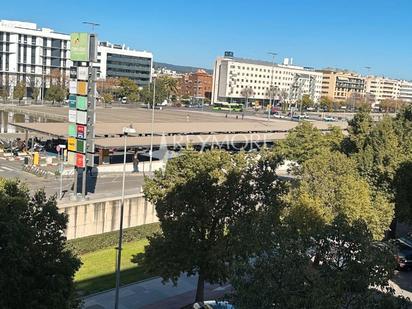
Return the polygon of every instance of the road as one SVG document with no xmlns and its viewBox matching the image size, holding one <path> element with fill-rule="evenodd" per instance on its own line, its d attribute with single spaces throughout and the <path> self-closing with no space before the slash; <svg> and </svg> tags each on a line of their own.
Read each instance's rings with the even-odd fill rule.
<svg viewBox="0 0 412 309">
<path fill-rule="evenodd" d="M 42 177 L 38 177 L 22 170 L 22 161 L 14 161 L 0 160 L 0 177 L 14 179 L 18 179 L 26 184 L 31 191 L 35 191 L 43 188 L 48 195 L 59 194 L 60 184 L 60 179 L 54 176 L 50 176 L 46 179 Z M 122 175 L 118 173 L 116 174 L 109 174 L 93 175 L 93 177 L 88 177 L 89 190 L 92 192 L 88 194 L 91 199 L 104 198 L 114 196 L 120 196 L 121 192 L 122 179 Z M 128 173 L 126 177 L 125 186 L 125 194 L 127 195 L 140 193 L 144 182 L 144 178 L 141 173 L 135 174 Z M 74 181 L 74 177 L 63 177 L 63 185 L 64 197 L 62 201 L 63 203 L 69 201 L 69 193 L 71 192 Z M 79 189 L 80 187 L 80 176 L 79 178 Z"/>
</svg>

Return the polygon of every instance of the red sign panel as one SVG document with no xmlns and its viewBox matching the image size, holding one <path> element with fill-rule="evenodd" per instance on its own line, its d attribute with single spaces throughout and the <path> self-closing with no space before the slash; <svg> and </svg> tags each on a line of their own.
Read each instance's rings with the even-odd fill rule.
<svg viewBox="0 0 412 309">
<path fill-rule="evenodd" d="M 86 162 L 85 163 L 86 159 L 85 161 L 85 155 L 80 153 L 76 153 L 76 167 L 81 168 L 85 168 Z"/>
<path fill-rule="evenodd" d="M 86 126 L 82 125 L 77 125 L 77 138 L 84 139 L 86 139 Z"/>
</svg>

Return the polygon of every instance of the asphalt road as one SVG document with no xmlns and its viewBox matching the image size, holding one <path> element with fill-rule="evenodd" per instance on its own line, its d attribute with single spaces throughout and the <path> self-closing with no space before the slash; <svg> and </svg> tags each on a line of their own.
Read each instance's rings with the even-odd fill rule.
<svg viewBox="0 0 412 309">
<path fill-rule="evenodd" d="M 12 179 L 18 179 L 27 184 L 28 188 L 33 192 L 40 189 L 44 189 L 47 195 L 59 194 L 60 186 L 60 177 L 50 176 L 46 179 L 42 177 L 38 177 L 22 170 L 22 161 L 14 161 L 0 160 L 0 177 Z M 90 193 L 88 195 L 90 199 L 95 199 L 116 196 L 120 196 L 122 183 L 122 174 L 102 174 L 88 177 L 88 185 Z M 140 193 L 144 180 L 144 176 L 140 173 L 136 174 L 126 173 L 125 190 L 125 194 L 127 195 Z M 69 201 L 69 193 L 72 192 L 72 188 L 74 184 L 74 176 L 69 177 L 63 177 L 63 187 L 64 196 L 61 202 L 63 203 Z M 80 188 L 80 176 L 79 178 L 79 190 Z"/>
</svg>

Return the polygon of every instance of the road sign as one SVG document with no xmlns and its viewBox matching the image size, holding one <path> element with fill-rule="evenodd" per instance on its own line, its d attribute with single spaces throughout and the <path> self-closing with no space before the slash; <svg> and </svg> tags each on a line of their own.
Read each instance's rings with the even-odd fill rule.
<svg viewBox="0 0 412 309">
<path fill-rule="evenodd" d="M 76 153 L 74 152 L 69 151 L 67 154 L 67 163 L 70 165 L 75 165 L 76 157 Z"/>
<path fill-rule="evenodd" d="M 87 96 L 87 82 L 85 81 L 78 81 L 77 84 L 77 93 L 78 95 Z"/>
<path fill-rule="evenodd" d="M 77 79 L 77 67 L 71 66 L 70 69 L 70 79 Z"/>
<path fill-rule="evenodd" d="M 78 124 L 82 124 L 86 125 L 87 123 L 87 113 L 88 112 L 84 111 L 77 110 L 77 116 L 76 121 Z"/>
<path fill-rule="evenodd" d="M 81 139 L 77 139 L 76 150 L 79 153 L 85 153 L 86 151 L 86 140 Z"/>
<path fill-rule="evenodd" d="M 77 121 L 77 114 L 76 110 L 71 110 L 70 108 L 69 113 L 68 121 L 71 123 L 76 123 Z"/>
<path fill-rule="evenodd" d="M 86 110 L 87 108 L 87 97 L 83 96 L 77 96 L 76 101 L 76 108 L 82 110 Z"/>
<path fill-rule="evenodd" d="M 80 80 L 87 81 L 89 77 L 89 68 L 87 67 L 78 67 L 77 75 L 77 79 Z"/>
<path fill-rule="evenodd" d="M 71 94 L 69 96 L 69 108 L 72 109 L 76 109 L 76 96 L 77 95 Z"/>
<path fill-rule="evenodd" d="M 68 136 L 71 137 L 77 137 L 77 129 L 76 124 L 72 123 L 70 123 L 68 129 Z"/>
<path fill-rule="evenodd" d="M 86 126 L 82 125 L 77 125 L 77 138 L 84 139 L 86 139 Z"/>
<path fill-rule="evenodd" d="M 73 151 L 75 152 L 76 150 L 77 142 L 76 138 L 72 137 L 70 137 L 68 138 L 67 147 L 69 151 Z"/>
<path fill-rule="evenodd" d="M 84 168 L 85 166 L 86 161 L 85 158 L 85 154 L 77 153 L 76 154 L 76 161 L 75 163 L 76 167 L 80 168 Z"/>
<path fill-rule="evenodd" d="M 89 34 L 87 33 L 83 33 L 77 32 L 75 33 L 71 33 L 71 53 L 70 60 L 75 61 L 89 61 Z"/>
<path fill-rule="evenodd" d="M 76 95 L 77 93 L 77 81 L 73 80 L 70 80 L 69 83 L 69 93 L 72 94 Z"/>
</svg>

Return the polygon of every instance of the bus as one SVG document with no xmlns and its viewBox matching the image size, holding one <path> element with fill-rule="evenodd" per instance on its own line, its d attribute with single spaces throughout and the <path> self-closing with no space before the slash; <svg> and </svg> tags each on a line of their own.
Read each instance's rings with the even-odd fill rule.
<svg viewBox="0 0 412 309">
<path fill-rule="evenodd" d="M 214 102 L 212 110 L 223 111 L 234 111 L 239 112 L 243 111 L 243 104 L 237 103 L 215 103 Z"/>
</svg>

